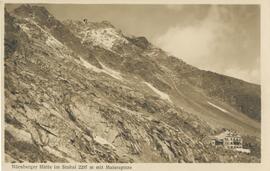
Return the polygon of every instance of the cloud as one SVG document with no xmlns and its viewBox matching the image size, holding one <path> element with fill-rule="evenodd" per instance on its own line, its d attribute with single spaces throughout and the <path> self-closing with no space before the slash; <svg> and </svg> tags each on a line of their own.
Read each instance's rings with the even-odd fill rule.
<svg viewBox="0 0 270 171">
<path fill-rule="evenodd" d="M 173 55 L 182 59 L 188 63 L 202 69 L 209 70 L 242 79 L 250 82 L 259 83 L 260 79 L 260 73 L 259 58 L 256 57 L 259 56 L 259 37 L 256 31 L 257 25 L 253 22 L 257 19 L 249 14 L 250 8 L 240 7 L 236 7 L 212 6 L 209 10 L 207 15 L 203 19 L 193 18 L 190 19 L 190 24 L 184 26 L 179 23 L 178 25 L 171 27 L 163 34 L 154 39 L 154 44 L 155 44 Z"/>
<path fill-rule="evenodd" d="M 216 33 L 220 27 L 218 23 L 211 17 L 207 17 L 201 23 L 183 27 L 180 25 L 173 27 L 169 28 L 166 33 L 156 38 L 155 43 L 156 44 L 161 47 L 165 50 L 193 65 L 198 66 L 201 68 L 207 68 L 207 59 L 205 59 L 210 57 L 212 52 L 215 47 L 215 42 L 218 37 Z"/>
<path fill-rule="evenodd" d="M 209 27 L 204 25 L 199 27 L 195 26 L 191 26 L 182 28 L 183 27 L 175 27 L 171 28 L 163 35 L 157 38 L 155 42 L 157 45 L 161 47 L 167 51 L 180 58 L 184 59 L 189 63 L 197 66 L 199 65 L 203 68 L 205 64 L 202 63 L 202 60 L 198 60 L 203 58 L 205 58 L 204 59 L 209 57 L 211 53 L 211 49 L 214 45 L 215 39 L 216 38 L 213 32 L 214 27 Z"/>
<path fill-rule="evenodd" d="M 224 74 L 227 75 L 238 78 L 240 78 L 246 81 L 254 83 L 258 83 L 259 85 L 260 81 L 260 71 L 259 69 L 249 70 L 242 70 L 238 68 L 232 68 L 225 70 Z"/>
</svg>

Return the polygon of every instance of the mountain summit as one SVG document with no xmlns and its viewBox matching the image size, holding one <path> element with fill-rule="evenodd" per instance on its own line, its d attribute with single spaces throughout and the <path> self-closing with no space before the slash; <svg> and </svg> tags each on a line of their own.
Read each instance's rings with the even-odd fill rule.
<svg viewBox="0 0 270 171">
<path fill-rule="evenodd" d="M 22 5 L 10 13 L 5 12 L 5 156 L 7 162 L 260 162 L 260 120 L 261 116 L 260 99 L 260 86 L 215 73 L 198 69 L 156 47 L 144 37 L 128 36 L 107 21 L 99 22 L 92 22 L 87 19 L 80 21 L 67 20 L 62 22 L 58 20 L 43 7 L 39 6 Z M 228 149 L 220 148 L 211 145 L 212 137 L 224 129 L 234 130 L 243 137 L 243 147 L 251 149 L 251 153 L 247 154 Z"/>
</svg>

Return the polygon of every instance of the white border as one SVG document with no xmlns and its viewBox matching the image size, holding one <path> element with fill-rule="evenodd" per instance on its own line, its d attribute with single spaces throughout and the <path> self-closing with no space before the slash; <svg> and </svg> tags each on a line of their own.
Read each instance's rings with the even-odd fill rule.
<svg viewBox="0 0 270 171">
<path fill-rule="evenodd" d="M 150 171 L 165 170 L 189 170 L 205 170 L 210 171 L 214 170 L 225 171 L 240 170 L 251 171 L 255 170 L 258 171 L 265 170 L 270 171 L 270 135 L 268 131 L 270 131 L 270 85 L 270 66 L 269 68 L 270 60 L 270 41 L 270 1 L 268 0 L 135 0 L 74 0 L 28 0 L 5 0 L 0 4 L 1 10 L 1 35 L 1 86 L 3 86 L 4 71 L 3 66 L 4 47 L 3 42 L 4 38 L 3 34 L 4 29 L 3 12 L 3 3 L 49 3 L 60 4 L 64 3 L 71 4 L 117 4 L 260 4 L 261 6 L 261 75 L 262 107 L 262 127 L 261 125 L 262 145 L 261 143 L 262 154 L 261 163 L 257 164 L 252 163 L 242 164 L 237 164 L 231 163 L 225 164 L 221 163 L 207 164 L 209 163 L 193 164 L 157 164 L 159 163 L 151 164 L 128 164 L 134 168 L 131 170 L 146 170 Z M 1 90 L 1 110 L 2 126 L 1 134 L 3 131 L 3 125 L 4 121 L 3 112 L 4 111 L 3 106 L 4 106 L 3 99 L 3 87 Z M 1 138 L 1 154 L 4 154 L 3 149 L 3 138 Z M 3 164 L 5 171 L 8 169 L 7 164 Z M 1 160 L 3 163 L 4 156 L 1 156 Z"/>
</svg>

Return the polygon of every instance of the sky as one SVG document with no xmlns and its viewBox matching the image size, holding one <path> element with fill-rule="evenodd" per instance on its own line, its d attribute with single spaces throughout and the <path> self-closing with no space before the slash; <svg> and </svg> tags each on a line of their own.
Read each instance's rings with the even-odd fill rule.
<svg viewBox="0 0 270 171">
<path fill-rule="evenodd" d="M 182 59 L 186 62 L 201 69 L 207 70 L 234 77 L 253 83 L 260 84 L 260 7 L 257 5 L 115 5 L 111 4 L 93 5 L 80 5 L 68 4 L 62 5 L 52 4 L 43 4 L 58 20 L 77 19 L 81 20 L 86 18 L 90 21 L 99 22 L 105 20 L 109 21 L 116 27 L 120 29 L 127 35 L 144 36 L 153 44 L 161 48 L 174 56 Z M 8 5 L 6 9 L 11 10 L 19 5 Z"/>
</svg>

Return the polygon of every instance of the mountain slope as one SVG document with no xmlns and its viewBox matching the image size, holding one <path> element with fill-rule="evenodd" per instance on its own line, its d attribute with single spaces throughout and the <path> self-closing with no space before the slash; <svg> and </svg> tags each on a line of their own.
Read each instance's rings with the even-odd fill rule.
<svg viewBox="0 0 270 171">
<path fill-rule="evenodd" d="M 66 21 L 62 23 L 55 18 L 43 7 L 22 5 L 11 13 L 5 12 L 5 146 L 6 162 L 150 162 L 256 162 L 260 160 L 258 155 L 254 153 L 248 155 L 220 148 L 216 149 L 210 145 L 211 136 L 223 128 L 234 129 L 251 138 L 259 145 L 260 126 L 259 122 L 247 116 L 250 111 L 258 115 L 259 107 L 254 105 L 259 104 L 258 86 L 254 86 L 254 94 L 249 94 L 251 99 L 255 98 L 256 103 L 246 104 L 252 107 L 247 110 L 245 105 L 238 109 L 239 103 L 232 104 L 227 98 L 232 97 L 228 92 L 223 96 L 211 93 L 223 86 L 212 74 L 189 65 L 154 46 L 145 37 L 128 37 L 107 22 L 96 23 L 77 21 Z M 244 81 L 245 91 L 237 88 L 237 94 L 244 96 L 246 91 L 252 86 Z M 212 82 L 216 87 L 207 87 L 205 81 Z M 231 82 L 237 82 L 237 80 L 230 78 Z M 223 79 L 228 79 L 224 76 L 217 75 Z M 231 90 L 222 88 L 226 91 Z"/>
<path fill-rule="evenodd" d="M 252 84 L 236 79 L 210 72 L 201 70 L 189 65 L 177 58 L 169 55 L 165 52 L 149 43 L 144 37 L 124 37 L 126 41 L 122 44 L 117 41 L 110 51 L 102 45 L 96 45 L 93 49 L 102 49 L 101 54 L 96 56 L 98 60 L 124 73 L 135 75 L 148 82 L 160 90 L 168 94 L 177 101 L 176 105 L 184 108 L 188 111 L 194 113 L 215 125 L 232 128 L 242 132 L 249 132 L 254 135 L 259 136 L 260 124 L 252 119 L 260 121 L 260 87 L 256 85 Z M 92 36 L 90 36 L 88 41 L 82 33 L 86 30 L 98 30 L 101 26 L 101 31 L 105 28 L 114 28 L 109 24 L 107 25 L 96 23 L 76 21 L 68 21 L 64 24 L 70 28 L 72 33 L 79 38 L 84 40 L 86 48 L 92 40 Z M 219 110 L 212 111 L 212 106 L 208 104 L 208 101 L 226 108 L 231 116 L 227 117 L 227 114 Z M 118 32 L 118 35 L 123 36 L 121 32 Z M 245 122 L 239 125 L 239 123 Z"/>
</svg>

